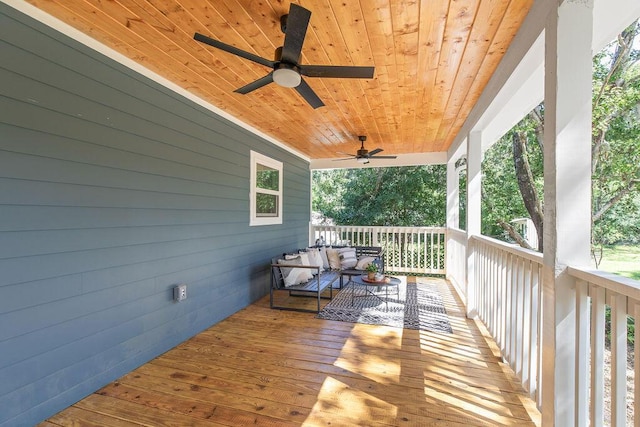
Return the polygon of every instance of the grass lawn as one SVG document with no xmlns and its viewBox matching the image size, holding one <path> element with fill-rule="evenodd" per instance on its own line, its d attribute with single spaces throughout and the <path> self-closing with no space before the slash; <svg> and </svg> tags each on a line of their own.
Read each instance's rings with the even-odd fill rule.
<svg viewBox="0 0 640 427">
<path fill-rule="evenodd" d="M 601 263 L 599 269 L 617 274 L 637 280 L 640 280 L 640 246 L 610 246 L 604 248 L 603 258 Z"/>
</svg>

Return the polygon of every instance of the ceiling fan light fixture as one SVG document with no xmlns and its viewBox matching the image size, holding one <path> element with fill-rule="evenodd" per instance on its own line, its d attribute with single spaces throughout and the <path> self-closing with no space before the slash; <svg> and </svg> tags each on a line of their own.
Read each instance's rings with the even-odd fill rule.
<svg viewBox="0 0 640 427">
<path fill-rule="evenodd" d="M 299 73 L 293 69 L 289 68 L 279 68 L 273 71 L 273 81 L 277 84 L 281 86 L 290 88 L 297 87 L 301 82 L 301 77 Z"/>
<path fill-rule="evenodd" d="M 365 157 L 361 157 L 356 159 L 359 163 L 365 164 L 369 163 L 369 159 Z"/>
</svg>

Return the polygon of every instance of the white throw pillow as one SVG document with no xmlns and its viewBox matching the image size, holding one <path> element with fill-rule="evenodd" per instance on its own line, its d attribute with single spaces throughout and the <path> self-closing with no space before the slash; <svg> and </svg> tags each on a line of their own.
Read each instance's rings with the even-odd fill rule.
<svg viewBox="0 0 640 427">
<path fill-rule="evenodd" d="M 311 265 L 311 262 L 309 261 L 309 257 L 306 253 L 300 253 L 296 255 L 285 255 L 284 258 L 287 259 L 294 259 L 299 258 L 300 260 L 300 264 L 303 265 Z M 313 272 L 314 271 L 309 268 L 301 268 L 300 270 L 304 271 L 306 278 L 306 279 L 302 281 L 305 282 L 308 280 L 313 279 Z"/>
<path fill-rule="evenodd" d="M 375 261 L 375 257 L 366 256 L 362 256 L 358 261 L 355 267 L 355 269 L 361 270 L 365 270 L 369 265 Z"/>
<path fill-rule="evenodd" d="M 334 270 L 338 270 L 341 268 L 340 257 L 340 256 L 337 249 L 327 248 L 326 253 L 328 259 L 329 267 Z"/>
<path fill-rule="evenodd" d="M 307 253 L 309 257 L 310 264 L 314 266 L 318 266 L 320 272 L 324 271 L 323 262 L 322 258 L 320 254 L 320 250 L 317 248 L 313 248 L 309 247 L 311 248 L 307 248 Z"/>
<path fill-rule="evenodd" d="M 329 261 L 327 255 L 327 247 L 323 246 L 319 248 L 321 250 L 319 250 L 322 261 L 323 268 L 327 271 L 330 267 Z"/>
<path fill-rule="evenodd" d="M 308 279 L 308 273 L 307 269 L 298 268 L 292 267 L 280 267 L 283 276 L 284 282 L 284 286 L 287 287 L 306 282 Z M 296 257 L 290 259 L 279 259 L 278 264 L 298 265 L 302 265 L 302 261 L 300 257 Z M 290 256 L 285 256 L 287 258 Z"/>
<path fill-rule="evenodd" d="M 341 269 L 350 269 L 355 267 L 358 261 L 356 255 L 356 249 L 352 247 L 348 247 L 346 248 L 342 248 L 338 249 L 340 259 Z"/>
<path fill-rule="evenodd" d="M 287 287 L 307 282 L 309 280 L 308 273 L 308 269 L 298 268 L 294 268 L 291 273 L 285 281 L 285 287 Z"/>
</svg>

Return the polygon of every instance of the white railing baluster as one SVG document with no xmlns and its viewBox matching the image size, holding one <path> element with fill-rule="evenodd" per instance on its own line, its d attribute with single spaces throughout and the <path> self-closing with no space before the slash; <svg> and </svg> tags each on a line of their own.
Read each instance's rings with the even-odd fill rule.
<svg viewBox="0 0 640 427">
<path fill-rule="evenodd" d="M 540 304 L 539 306 L 541 285 L 540 282 L 540 265 L 536 263 L 532 269 L 531 312 L 530 359 L 529 376 L 530 380 L 528 390 L 531 397 L 536 397 L 537 392 L 540 390 L 539 383 L 539 361 L 538 357 L 540 346 L 540 336 L 539 332 L 541 327 Z"/>
<path fill-rule="evenodd" d="M 434 238 L 435 234 L 431 232 L 430 239 L 430 252 L 429 250 L 430 255 L 429 260 L 430 258 L 430 264 L 432 268 L 437 265 L 436 263 L 436 259 L 439 260 L 439 258 L 440 252 L 439 254 L 440 248 L 438 244 L 437 251 L 436 253 L 436 249 L 434 246 Z M 425 245 L 427 244 L 427 240 L 425 237 Z"/>
<path fill-rule="evenodd" d="M 486 316 L 489 309 L 488 306 L 489 303 L 487 295 L 487 284 L 489 280 L 487 276 L 489 271 L 490 248 L 483 248 L 481 255 L 481 265 L 479 271 L 478 282 L 480 287 L 477 292 L 481 299 L 482 317 L 486 324 Z"/>
<path fill-rule="evenodd" d="M 483 290 L 482 295 L 484 303 L 484 311 L 483 315 L 485 324 L 490 324 L 490 320 L 491 300 L 490 292 L 491 276 L 492 264 L 491 260 L 493 255 L 491 248 L 487 248 L 485 255 L 483 268 L 482 271 L 482 288 Z"/>
<path fill-rule="evenodd" d="M 518 259 L 518 273 L 516 285 L 517 289 L 516 308 L 516 348 L 515 371 L 518 378 L 522 379 L 523 341 L 523 316 L 525 300 L 524 299 L 524 288 L 525 266 L 525 260 L 521 259 Z"/>
<path fill-rule="evenodd" d="M 604 419 L 604 346 L 605 320 L 605 289 L 597 286 L 590 286 L 590 292 L 592 305 L 591 326 L 591 362 L 590 366 L 591 374 L 590 388 L 591 392 L 590 407 L 590 420 L 592 426 L 599 427 L 603 425 Z"/>
<path fill-rule="evenodd" d="M 529 385 L 530 365 L 530 353 L 531 349 L 530 344 L 530 338 L 532 326 L 531 323 L 531 307 L 532 271 L 533 267 L 531 261 L 527 260 L 524 260 L 525 266 L 524 272 L 523 295 L 523 312 L 522 335 L 522 344 L 523 348 L 522 355 L 522 374 L 521 378 L 524 388 L 528 389 Z"/>
<path fill-rule="evenodd" d="M 500 349 L 503 354 L 505 350 L 506 324 L 506 307 L 507 283 L 507 275 L 508 273 L 507 264 L 509 257 L 509 253 L 502 252 L 500 256 L 500 276 L 499 280 L 500 284 L 500 292 L 498 297 L 499 303 L 499 322 L 500 326 L 498 338 Z"/>
<path fill-rule="evenodd" d="M 403 251 L 404 257 L 400 259 L 401 264 L 410 265 L 408 261 L 410 260 L 410 259 L 408 251 L 409 246 L 408 237 L 409 233 L 405 230 L 403 230 L 402 233 Z"/>
<path fill-rule="evenodd" d="M 480 269 L 481 276 L 479 279 L 479 283 L 481 283 L 482 289 L 482 296 L 484 304 L 484 311 L 483 315 L 485 324 L 488 323 L 487 317 L 488 317 L 490 309 L 490 300 L 489 289 L 491 278 L 490 279 L 492 265 L 491 261 L 492 255 L 492 248 L 486 246 L 483 250 L 483 263 L 481 271 Z"/>
<path fill-rule="evenodd" d="M 589 334 L 590 320 L 590 315 L 587 283 L 583 281 L 576 281 L 576 343 L 578 351 L 576 353 L 575 391 L 576 395 L 576 412 L 575 414 L 576 426 L 587 426 L 589 409 L 588 398 L 588 356 L 590 333 Z"/>
<path fill-rule="evenodd" d="M 511 312 L 509 321 L 510 333 L 510 347 L 509 362 L 515 372 L 515 361 L 517 357 L 516 333 L 518 298 L 517 300 L 518 291 L 517 286 L 519 270 L 519 258 L 512 256 L 511 301 L 510 299 Z"/>
<path fill-rule="evenodd" d="M 489 305 L 487 314 L 486 314 L 488 323 L 491 325 L 491 335 L 495 336 L 496 332 L 495 311 L 496 311 L 495 287 L 498 265 L 495 258 L 498 256 L 498 251 L 492 247 L 489 251 L 491 255 L 488 260 L 487 268 L 489 271 L 487 287 L 489 294 L 487 297 L 489 298 Z"/>
<path fill-rule="evenodd" d="M 508 258 L 506 264 L 506 280 L 505 311 L 504 317 L 505 329 L 505 344 L 504 357 L 507 362 L 510 362 L 511 352 L 511 331 L 512 301 L 512 297 L 513 289 L 512 285 L 513 281 L 513 255 L 508 253 Z"/>
<path fill-rule="evenodd" d="M 625 295 L 615 294 L 611 298 L 611 389 L 611 426 L 622 426 L 626 425 L 626 363 L 627 348 L 626 344 L 627 338 L 627 299 Z"/>
<path fill-rule="evenodd" d="M 493 331 L 492 336 L 496 337 L 499 333 L 499 311 L 500 307 L 499 302 L 499 288 L 500 274 L 501 270 L 500 263 L 501 252 L 495 249 L 493 257 L 491 261 L 492 262 L 493 274 L 491 282 L 492 292 L 491 291 L 492 305 L 491 303 L 492 309 L 491 315 L 492 327 Z"/>
<path fill-rule="evenodd" d="M 442 255 L 442 250 L 440 242 L 440 234 L 433 233 L 429 236 L 425 236 L 425 244 L 430 244 L 431 250 L 430 249 L 431 257 L 431 267 L 434 268 L 434 267 L 439 268 L 440 264 L 440 260 Z"/>
<path fill-rule="evenodd" d="M 495 286 L 494 305 L 494 314 L 493 312 L 495 327 L 494 337 L 501 337 L 502 321 L 502 310 L 503 306 L 501 298 L 503 283 L 503 271 L 504 267 L 503 262 L 504 257 L 502 251 L 497 251 L 494 263 L 496 268 L 494 282 Z M 502 338 L 499 338 L 495 341 L 498 341 Z M 499 341 L 498 344 L 500 346 Z"/>
<path fill-rule="evenodd" d="M 473 253 L 474 276 L 472 281 L 476 289 L 474 293 L 475 297 L 474 306 L 478 312 L 478 316 L 481 317 L 483 312 L 483 301 L 481 297 L 481 292 L 482 288 L 481 281 L 482 274 L 481 273 L 483 258 L 482 248 L 474 248 Z"/>
<path fill-rule="evenodd" d="M 446 232 L 441 232 L 443 233 L 438 233 L 438 239 L 437 239 L 439 251 L 438 261 L 435 267 L 439 269 L 446 269 L 446 260 L 448 256 L 447 238 Z"/>
</svg>

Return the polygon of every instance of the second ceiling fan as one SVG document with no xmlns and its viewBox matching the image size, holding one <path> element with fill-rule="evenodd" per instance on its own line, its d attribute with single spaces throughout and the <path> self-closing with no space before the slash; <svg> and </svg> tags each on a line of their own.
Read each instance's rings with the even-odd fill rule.
<svg viewBox="0 0 640 427">
<path fill-rule="evenodd" d="M 285 36 L 283 46 L 276 49 L 274 60 L 269 60 L 198 33 L 194 34 L 194 39 L 201 42 L 273 69 L 269 74 L 242 87 L 234 91 L 245 95 L 272 82 L 285 87 L 293 87 L 314 109 L 325 105 L 322 101 L 302 77 L 343 78 L 372 78 L 374 73 L 374 67 L 352 66 L 304 65 L 299 63 L 303 43 L 305 38 L 311 15 L 310 11 L 298 5 L 291 3 L 289 13 L 280 18 L 281 28 Z"/>
<path fill-rule="evenodd" d="M 339 159 L 334 159 L 334 161 L 350 160 L 354 159 L 359 162 L 364 164 L 368 163 L 372 159 L 394 159 L 398 156 L 390 156 L 386 155 L 382 156 L 376 155 L 384 150 L 379 147 L 371 151 L 364 148 L 364 142 L 368 138 L 365 136 L 359 136 L 358 138 L 361 143 L 361 147 L 356 154 L 340 153 L 351 157 Z"/>
</svg>

